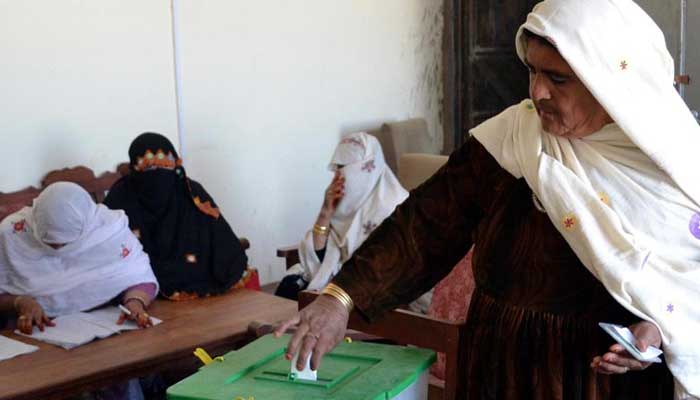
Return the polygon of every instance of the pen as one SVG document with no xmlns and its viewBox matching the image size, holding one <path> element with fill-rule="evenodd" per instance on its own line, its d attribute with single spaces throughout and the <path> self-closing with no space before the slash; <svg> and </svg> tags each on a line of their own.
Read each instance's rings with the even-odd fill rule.
<svg viewBox="0 0 700 400">
<path fill-rule="evenodd" d="M 131 311 L 126 308 L 126 307 L 121 304 L 118 305 L 118 306 L 120 310 L 126 314 L 126 315 L 130 316 L 132 315 Z M 152 322 L 149 315 L 149 317 L 147 317 L 148 321 L 148 322 L 152 324 Z"/>
</svg>

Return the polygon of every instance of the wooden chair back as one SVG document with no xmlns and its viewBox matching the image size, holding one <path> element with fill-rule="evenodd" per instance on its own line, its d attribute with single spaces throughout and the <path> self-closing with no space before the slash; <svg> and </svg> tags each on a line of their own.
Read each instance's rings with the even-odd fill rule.
<svg viewBox="0 0 700 400">
<path fill-rule="evenodd" d="M 348 328 L 372 335 L 389 339 L 399 344 L 428 348 L 446 354 L 445 377 L 444 386 L 441 398 L 445 400 L 456 400 L 461 391 L 458 387 L 459 374 L 466 362 L 466 351 L 461 344 L 466 331 L 464 323 L 456 323 L 437 319 L 405 310 L 397 309 L 388 313 L 381 319 L 373 323 L 369 323 L 356 312 L 351 313 Z M 299 310 L 310 304 L 319 294 L 309 291 L 302 291 L 299 295 Z"/>
<path fill-rule="evenodd" d="M 101 203 L 105 198 L 107 193 L 111 187 L 121 176 L 118 172 L 105 172 L 97 178 L 92 170 L 83 166 L 78 166 L 71 168 L 66 168 L 49 172 L 42 181 L 42 187 L 45 188 L 54 183 L 62 181 L 71 182 L 75 183 L 83 187 L 93 198 L 97 203 Z"/>
<path fill-rule="evenodd" d="M 40 188 L 30 187 L 24 189 L 16 192 L 6 193 L 0 193 L 0 220 L 26 206 L 31 206 L 33 201 L 41 192 L 45 188 L 51 184 L 56 182 L 63 181 L 73 182 L 80 185 L 92 196 L 95 201 L 99 203 L 103 201 L 108 191 L 111 187 L 121 176 L 118 172 L 106 172 L 97 177 L 91 169 L 83 166 L 51 171 L 42 179 Z"/>
<path fill-rule="evenodd" d="M 297 245 L 282 247 L 277 249 L 277 257 L 285 258 L 285 264 L 286 270 L 290 268 L 294 265 L 300 262 L 299 255 L 299 249 Z"/>
</svg>

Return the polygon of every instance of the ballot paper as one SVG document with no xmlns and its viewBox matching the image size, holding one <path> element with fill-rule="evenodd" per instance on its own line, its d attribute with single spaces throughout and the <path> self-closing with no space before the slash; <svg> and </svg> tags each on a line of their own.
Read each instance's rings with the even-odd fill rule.
<svg viewBox="0 0 700 400">
<path fill-rule="evenodd" d="M 299 371 L 296 367 L 299 354 L 298 351 L 291 362 L 291 370 L 290 375 L 295 379 L 299 379 L 317 381 L 317 371 L 312 370 L 310 366 L 310 362 L 311 354 L 307 357 L 304 369 L 300 370 Z"/>
<path fill-rule="evenodd" d="M 31 353 L 39 349 L 37 346 L 29 345 L 16 340 L 5 337 L 0 335 L 0 361 L 8 359 L 24 354 Z"/>
<path fill-rule="evenodd" d="M 636 359 L 640 361 L 659 363 L 663 361 L 657 356 L 662 355 L 663 351 L 653 346 L 649 346 L 645 352 L 641 352 L 635 345 L 636 340 L 631 331 L 627 328 L 619 325 L 600 322 L 599 326 L 609 334 L 615 341 L 621 345 Z"/>
<path fill-rule="evenodd" d="M 140 329 L 135 322 L 128 320 L 121 325 L 116 323 L 121 313 L 118 307 L 107 307 L 89 312 L 83 312 L 62 316 L 53 319 L 54 327 L 45 327 L 43 333 L 35 326 L 31 335 L 27 335 L 16 329 L 15 333 L 58 346 L 69 349 L 88 343 L 96 339 L 100 339 L 105 338 L 123 331 Z M 154 326 L 163 322 L 156 318 L 151 317 Z"/>
</svg>

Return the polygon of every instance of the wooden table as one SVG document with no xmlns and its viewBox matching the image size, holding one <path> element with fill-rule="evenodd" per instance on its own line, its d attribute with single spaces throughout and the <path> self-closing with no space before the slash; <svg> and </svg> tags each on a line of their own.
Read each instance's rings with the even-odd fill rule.
<svg viewBox="0 0 700 400">
<path fill-rule="evenodd" d="M 253 320 L 274 322 L 293 316 L 297 309 L 297 303 L 292 301 L 264 293 L 242 289 L 223 296 L 178 303 L 162 300 L 155 301 L 148 312 L 164 321 L 161 325 L 143 330 L 126 332 L 73 349 L 67 350 L 3 331 L 3 335 L 41 347 L 36 352 L 0 362 L 0 400 L 33 399 L 58 399 L 166 369 L 170 365 L 186 359 L 193 359 L 192 351 L 197 347 L 203 347 L 213 355 L 219 355 L 245 344 L 248 324 Z"/>
</svg>

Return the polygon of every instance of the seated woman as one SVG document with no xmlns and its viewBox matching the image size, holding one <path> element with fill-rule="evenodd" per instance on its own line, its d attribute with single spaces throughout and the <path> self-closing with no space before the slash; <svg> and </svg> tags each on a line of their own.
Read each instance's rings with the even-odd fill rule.
<svg viewBox="0 0 700 400">
<path fill-rule="evenodd" d="M 128 216 L 130 227 L 148 254 L 163 295 L 172 300 L 182 300 L 224 293 L 233 287 L 242 286 L 246 278 L 247 257 L 238 239 L 210 196 L 199 183 L 188 178 L 175 149 L 168 139 L 158 133 L 145 133 L 138 136 L 129 147 L 130 173 L 114 184 L 104 202 L 110 208 L 124 210 Z"/>
<path fill-rule="evenodd" d="M 323 204 L 313 228 L 309 230 L 300 245 L 299 251 L 300 263 L 292 267 L 277 289 L 276 295 L 296 300 L 299 291 L 304 289 L 317 290 L 323 288 L 338 272 L 343 264 L 382 221 L 401 203 L 408 197 L 408 193 L 401 185 L 384 160 L 382 149 L 376 138 L 364 132 L 345 134 L 337 146 L 329 167 L 334 173 L 333 179 L 325 192 Z M 418 308 L 426 312 L 428 301 L 424 300 Z"/>
<path fill-rule="evenodd" d="M 134 320 L 142 327 L 151 324 L 146 309 L 157 293 L 158 285 L 142 247 L 129 228 L 127 218 L 124 214 L 96 204 L 84 189 L 74 183 L 58 182 L 46 188 L 36 199 L 32 207 L 27 207 L 5 218 L 0 225 L 0 315 L 16 315 L 16 327 L 25 334 L 31 334 L 35 326 L 42 331 L 53 326 L 50 318 L 92 309 L 113 301 L 123 303 L 131 312 L 130 316 L 122 315 L 120 322 L 127 317 Z M 124 385 L 120 385 L 100 391 L 100 398 L 142 398 L 137 380 Z"/>
</svg>

